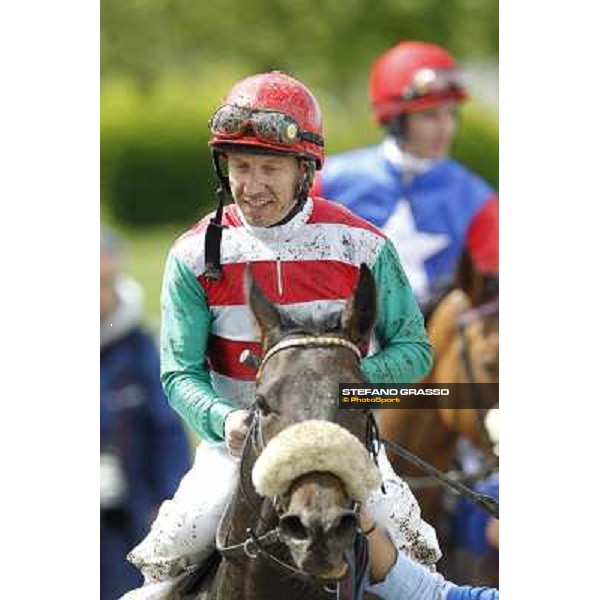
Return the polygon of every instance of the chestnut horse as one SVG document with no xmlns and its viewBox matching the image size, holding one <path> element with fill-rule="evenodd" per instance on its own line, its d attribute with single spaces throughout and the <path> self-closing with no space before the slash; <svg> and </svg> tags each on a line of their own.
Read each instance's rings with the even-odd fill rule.
<svg viewBox="0 0 600 600">
<path fill-rule="evenodd" d="M 444 296 L 431 313 L 427 321 L 427 328 L 434 350 L 434 365 L 423 383 L 462 383 L 460 397 L 447 407 L 443 396 L 435 408 L 419 408 L 420 399 L 416 398 L 404 401 L 401 409 L 381 410 L 377 416 L 382 437 L 399 443 L 416 455 L 443 471 L 450 471 L 454 465 L 458 440 L 463 436 L 480 449 L 492 465 L 496 458 L 484 425 L 485 412 L 497 403 L 497 394 L 486 395 L 485 388 L 472 383 L 498 383 L 499 363 L 499 329 L 497 280 L 478 275 L 466 252 L 460 262 L 453 288 Z M 448 528 L 448 519 L 443 504 L 444 490 L 439 484 L 427 479 L 416 467 L 390 452 L 390 459 L 396 471 L 407 480 L 420 504 L 423 516 L 438 532 L 443 551 Z"/>
</svg>

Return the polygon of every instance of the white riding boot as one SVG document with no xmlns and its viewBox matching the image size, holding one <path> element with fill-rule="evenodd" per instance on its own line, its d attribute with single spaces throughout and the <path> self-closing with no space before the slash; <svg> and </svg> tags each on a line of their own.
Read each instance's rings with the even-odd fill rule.
<svg viewBox="0 0 600 600">
<path fill-rule="evenodd" d="M 239 460 L 230 456 L 223 444 L 203 443 L 198 446 L 193 466 L 183 479 L 173 498 L 163 503 L 147 537 L 129 553 L 128 558 L 144 575 L 145 585 L 141 588 L 128 593 L 122 600 L 161 598 L 167 588 L 167 583 L 173 584 L 174 580 L 188 568 L 202 563 L 214 550 L 216 533 L 220 519 L 235 490 L 239 474 Z"/>
</svg>

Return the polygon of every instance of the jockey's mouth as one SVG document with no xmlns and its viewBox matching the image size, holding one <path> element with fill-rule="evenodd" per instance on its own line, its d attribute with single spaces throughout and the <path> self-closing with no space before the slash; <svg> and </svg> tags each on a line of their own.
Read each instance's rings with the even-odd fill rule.
<svg viewBox="0 0 600 600">
<path fill-rule="evenodd" d="M 272 202 L 272 198 L 263 196 L 259 197 L 244 197 L 242 201 L 247 205 L 253 208 L 259 208 L 264 206 Z"/>
</svg>

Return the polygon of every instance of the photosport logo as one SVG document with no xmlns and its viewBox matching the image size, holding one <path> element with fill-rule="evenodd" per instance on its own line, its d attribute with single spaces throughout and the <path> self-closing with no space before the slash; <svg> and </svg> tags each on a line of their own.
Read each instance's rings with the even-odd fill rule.
<svg viewBox="0 0 600 600">
<path fill-rule="evenodd" d="M 477 393 L 479 398 L 485 399 L 486 403 L 498 403 L 499 389 L 498 384 L 380 384 L 374 383 L 369 385 L 352 383 L 339 383 L 338 407 L 344 409 L 367 408 L 401 408 L 405 406 L 425 408 L 434 408 L 442 406 L 448 408 L 463 408 L 473 392 L 473 385 L 478 385 Z"/>
</svg>

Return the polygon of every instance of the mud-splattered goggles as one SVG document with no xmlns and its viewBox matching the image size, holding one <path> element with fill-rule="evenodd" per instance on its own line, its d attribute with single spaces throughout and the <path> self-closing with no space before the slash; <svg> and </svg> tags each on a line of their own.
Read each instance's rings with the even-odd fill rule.
<svg viewBox="0 0 600 600">
<path fill-rule="evenodd" d="M 291 116 L 275 111 L 258 111 L 233 105 L 223 105 L 215 112 L 209 124 L 210 129 L 213 134 L 237 138 L 243 137 L 250 128 L 258 140 L 287 145 L 292 145 L 304 140 L 323 148 L 324 144 L 322 137 L 312 132 L 302 131 L 298 123 Z"/>
<path fill-rule="evenodd" d="M 454 91 L 464 93 L 465 88 L 464 77 L 461 71 L 454 69 L 437 70 L 425 68 L 418 70 L 415 74 L 411 85 L 403 96 L 403 100 L 413 100 L 424 96 L 436 94 L 441 94 Z"/>
</svg>

